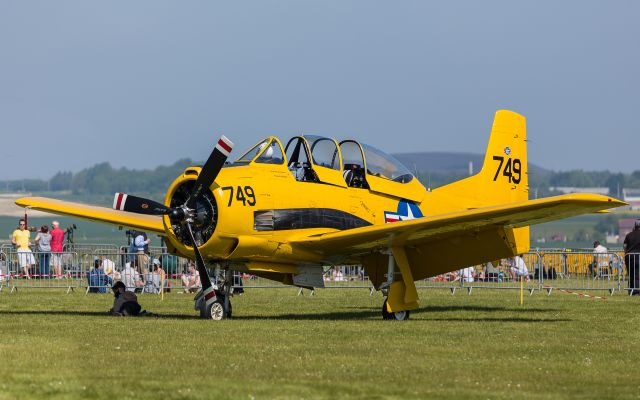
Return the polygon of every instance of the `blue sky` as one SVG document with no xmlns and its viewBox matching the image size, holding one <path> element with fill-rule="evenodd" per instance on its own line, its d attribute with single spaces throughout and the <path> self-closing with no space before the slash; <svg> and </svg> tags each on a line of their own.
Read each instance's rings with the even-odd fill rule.
<svg viewBox="0 0 640 400">
<path fill-rule="evenodd" d="M 0 1 L 0 179 L 48 178 L 60 170 L 76 171 L 102 161 L 131 168 L 150 168 L 182 158 L 205 160 L 221 133 L 237 143 L 233 156 L 270 133 L 286 138 L 301 132 L 355 138 L 391 152 L 436 151 L 484 152 L 495 109 L 509 108 L 527 116 L 530 162 L 555 170 L 580 169 L 630 172 L 640 168 L 637 155 L 640 142 L 636 115 L 640 109 L 640 1 L 546 1 L 524 2 L 502 1 L 258 1 L 254 2 L 174 1 Z"/>
</svg>

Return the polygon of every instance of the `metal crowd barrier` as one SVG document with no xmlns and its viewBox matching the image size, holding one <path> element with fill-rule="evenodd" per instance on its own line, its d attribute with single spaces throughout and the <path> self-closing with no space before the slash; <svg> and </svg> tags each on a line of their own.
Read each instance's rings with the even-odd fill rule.
<svg viewBox="0 0 640 400">
<path fill-rule="evenodd" d="M 90 291 L 107 292 L 113 281 L 123 280 L 131 290 L 137 290 L 146 293 L 160 293 L 160 287 L 164 291 L 177 290 L 191 292 L 197 291 L 200 287 L 194 287 L 194 275 L 189 270 L 190 260 L 160 251 L 143 256 L 138 253 L 126 253 L 123 248 L 109 245 L 75 245 L 58 254 L 32 252 L 34 263 L 25 271 L 24 253 L 17 252 L 11 247 L 3 245 L 0 249 L 0 290 L 10 287 L 12 292 L 22 288 L 65 288 L 68 292 L 78 288 Z M 561 249 L 546 249 L 522 254 L 528 272 L 522 281 L 523 288 L 531 293 L 538 289 L 550 293 L 554 290 L 606 291 L 612 294 L 617 291 L 640 291 L 640 271 L 640 254 L 631 254 L 626 257 L 620 252 L 596 253 L 586 250 L 572 251 Z M 416 282 L 417 288 L 438 288 L 451 290 L 466 289 L 470 294 L 473 289 L 520 289 L 520 279 L 512 270 L 514 259 L 497 260 L 491 264 L 476 265 Z M 362 266 L 356 265 L 325 267 L 324 275 L 325 287 L 339 289 L 356 288 L 374 290 Z M 246 274 L 234 273 L 234 290 L 264 288 L 286 288 L 291 286 Z M 107 279 L 100 278 L 92 270 L 97 266 L 102 266 Z M 61 265 L 57 271 L 54 265 Z"/>
<path fill-rule="evenodd" d="M 640 267 L 640 254 L 628 255 L 626 263 L 623 252 L 613 251 L 605 253 L 595 253 L 591 250 L 546 249 L 522 254 L 529 273 L 523 283 L 524 289 L 532 293 L 536 290 L 545 290 L 550 294 L 554 289 L 588 291 L 606 291 L 612 294 L 617 291 L 640 292 L 640 287 L 638 267 Z M 417 288 L 435 288 L 450 289 L 454 294 L 457 289 L 466 289 L 470 294 L 473 288 L 498 289 L 520 289 L 520 281 L 510 273 L 513 259 L 505 259 L 491 264 L 499 270 L 498 274 L 487 274 L 487 264 L 474 266 L 471 273 L 465 273 L 462 269 L 417 282 Z M 635 274 L 631 278 L 630 271 Z"/>
<path fill-rule="evenodd" d="M 76 243 L 65 243 L 63 246 L 63 251 L 68 252 L 76 252 L 80 254 L 88 253 L 105 252 L 118 252 L 119 248 L 118 246 L 110 244 L 96 244 L 84 243 L 80 244 Z"/>
<path fill-rule="evenodd" d="M 549 292 L 555 288 L 567 290 L 575 289 L 584 290 L 596 290 L 607 291 L 611 294 L 624 288 L 624 283 L 626 274 L 623 260 L 617 252 L 598 253 L 592 251 L 545 251 L 541 253 L 542 266 L 544 273 L 542 288 Z"/>
<path fill-rule="evenodd" d="M 468 267 L 422 280 L 416 283 L 417 288 L 430 288 L 449 289 L 453 294 L 459 289 L 466 289 L 469 294 L 474 288 L 493 289 L 520 289 L 520 276 L 512 270 L 513 262 L 513 258 L 508 258 L 473 266 Z M 535 290 L 539 289 L 541 284 L 539 274 L 534 273 L 539 268 L 540 262 L 540 255 L 536 252 L 522 253 L 522 258 L 527 268 L 527 272 L 523 277 L 523 288 L 531 293 Z"/>
<path fill-rule="evenodd" d="M 0 279 L 3 287 L 8 287 L 13 292 L 20 288 L 64 288 L 69 292 L 79 285 L 77 281 L 82 274 L 82 267 L 78 261 L 77 253 L 68 252 L 57 253 L 45 252 L 17 252 L 13 248 L 8 251 L 2 250 L 0 257 L 0 268 L 2 272 Z"/>
<path fill-rule="evenodd" d="M 640 295 L 640 253 L 630 253 L 625 255 L 623 254 L 618 254 L 619 258 L 623 260 L 625 269 L 627 273 L 627 277 L 623 281 L 621 286 L 621 290 L 627 290 L 630 295 L 634 294 L 636 295 Z"/>
</svg>

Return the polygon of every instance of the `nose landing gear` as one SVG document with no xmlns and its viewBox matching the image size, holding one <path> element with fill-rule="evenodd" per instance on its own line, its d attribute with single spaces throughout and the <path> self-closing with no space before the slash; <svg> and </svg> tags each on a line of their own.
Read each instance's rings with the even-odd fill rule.
<svg viewBox="0 0 640 400">
<path fill-rule="evenodd" d="M 201 318 L 206 319 L 211 319 L 217 321 L 223 320 L 224 319 L 231 318 L 232 314 L 232 306 L 229 300 L 227 308 L 225 308 L 225 304 L 226 296 L 219 294 L 217 300 L 208 306 L 205 305 L 204 307 L 200 308 L 200 314 Z"/>
<path fill-rule="evenodd" d="M 224 274 L 223 290 L 220 290 L 215 284 L 213 287 L 215 291 L 215 300 L 208 305 L 207 304 L 203 291 L 199 291 L 194 300 L 195 304 L 194 307 L 197 312 L 198 310 L 202 319 L 210 319 L 218 321 L 232 317 L 232 306 L 230 301 L 232 285 L 232 279 L 233 275 L 231 271 L 225 269 Z"/>
</svg>

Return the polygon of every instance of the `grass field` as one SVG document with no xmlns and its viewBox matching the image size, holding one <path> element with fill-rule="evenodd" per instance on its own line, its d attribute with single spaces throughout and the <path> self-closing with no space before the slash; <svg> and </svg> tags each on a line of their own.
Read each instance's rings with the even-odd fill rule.
<svg viewBox="0 0 640 400">
<path fill-rule="evenodd" d="M 63 290 L 22 290 L 17 293 L 0 292 L 0 398 L 174 398 L 475 398 L 479 399 L 520 398 L 637 398 L 640 394 L 637 354 L 640 298 L 618 294 L 605 300 L 587 299 L 561 293 L 527 295 L 521 308 L 517 291 L 476 290 L 470 295 L 439 290 L 420 290 L 423 307 L 406 322 L 382 321 L 380 316 L 381 294 L 370 296 L 366 290 L 318 290 L 316 296 L 299 297 L 295 289 L 254 289 L 233 299 L 234 319 L 218 322 L 196 319 L 190 295 L 171 292 L 162 303 L 156 295 L 141 295 L 142 305 L 159 316 L 129 319 L 106 316 L 112 300 L 110 295 L 65 294 Z"/>
</svg>

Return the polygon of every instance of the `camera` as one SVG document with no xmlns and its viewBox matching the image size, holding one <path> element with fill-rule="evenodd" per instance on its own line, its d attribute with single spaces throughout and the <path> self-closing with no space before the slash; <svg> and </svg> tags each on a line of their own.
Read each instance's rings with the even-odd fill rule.
<svg viewBox="0 0 640 400">
<path fill-rule="evenodd" d="M 77 228 L 76 224 L 72 224 L 65 229 L 65 233 L 68 234 L 72 234 L 74 230 L 78 229 Z"/>
<path fill-rule="evenodd" d="M 74 224 L 72 224 L 65 229 L 65 233 L 67 241 L 67 243 L 74 243 L 74 230 L 78 229 L 76 228 L 78 227 Z"/>
</svg>

